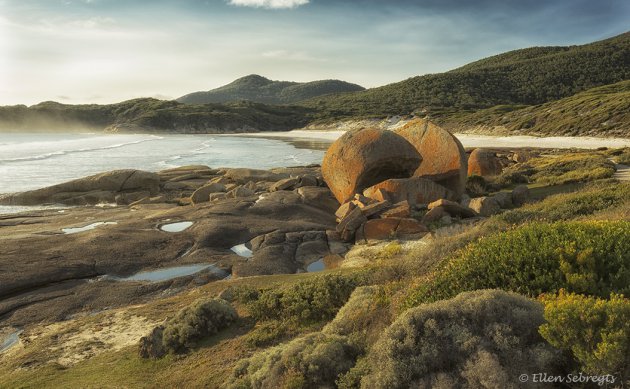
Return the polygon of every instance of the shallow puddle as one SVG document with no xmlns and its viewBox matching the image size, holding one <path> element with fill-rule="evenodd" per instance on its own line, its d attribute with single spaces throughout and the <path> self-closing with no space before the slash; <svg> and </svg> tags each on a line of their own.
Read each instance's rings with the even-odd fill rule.
<svg viewBox="0 0 630 389">
<path fill-rule="evenodd" d="M 227 277 L 229 273 L 217 267 L 213 264 L 193 264 L 189 265 L 185 265 L 174 267 L 160 269 L 152 271 L 145 271 L 137 273 L 131 276 L 122 278 L 110 276 L 106 277 L 106 279 L 113 279 L 119 281 L 140 281 L 157 282 L 169 280 L 198 273 L 207 269 L 223 278 Z"/>
<path fill-rule="evenodd" d="M 87 231 L 92 230 L 99 226 L 104 225 L 115 225 L 118 223 L 116 222 L 96 222 L 91 224 L 81 227 L 63 228 L 62 231 L 66 234 L 73 234 Z"/>
<path fill-rule="evenodd" d="M 160 230 L 167 232 L 181 232 L 193 225 L 193 222 L 189 221 L 183 221 L 185 222 L 180 222 L 165 224 L 160 226 Z"/>
<path fill-rule="evenodd" d="M 324 260 L 323 258 L 319 260 L 308 265 L 306 269 L 308 273 L 309 272 L 316 272 L 323 271 L 325 268 Z"/>
<path fill-rule="evenodd" d="M 22 330 L 18 330 L 18 331 L 12 333 L 7 337 L 5 339 L 1 344 L 0 342 L 0 353 L 4 352 L 6 351 L 19 342 L 19 335 L 23 332 Z"/>
<path fill-rule="evenodd" d="M 253 254 L 252 250 L 247 247 L 246 244 L 242 244 L 231 247 L 231 250 L 238 255 L 242 257 L 248 258 L 252 258 Z"/>
</svg>

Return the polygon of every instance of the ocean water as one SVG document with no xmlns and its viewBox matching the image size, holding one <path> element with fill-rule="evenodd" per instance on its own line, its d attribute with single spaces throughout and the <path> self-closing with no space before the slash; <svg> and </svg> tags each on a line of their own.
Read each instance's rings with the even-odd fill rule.
<svg viewBox="0 0 630 389">
<path fill-rule="evenodd" d="M 186 165 L 200 164 L 212 167 L 245 167 L 262 169 L 321 163 L 324 151 L 301 148 L 280 139 L 249 138 L 245 137 L 208 135 L 98 134 L 22 134 L 0 133 L 0 193 L 8 193 L 35 189 L 109 170 L 130 168 L 154 171 Z M 0 214 L 18 211 L 24 208 L 0 206 Z"/>
</svg>

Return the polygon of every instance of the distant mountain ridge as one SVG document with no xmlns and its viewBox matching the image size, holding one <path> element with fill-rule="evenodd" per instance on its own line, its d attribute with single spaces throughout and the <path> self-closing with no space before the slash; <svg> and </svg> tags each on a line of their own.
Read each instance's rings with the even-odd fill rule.
<svg viewBox="0 0 630 389">
<path fill-rule="evenodd" d="M 536 47 L 512 51 L 476 61 L 448 72 L 414 77 L 403 81 L 355 93 L 325 96 L 311 99 L 299 104 L 318 109 L 321 120 L 350 118 L 383 117 L 393 115 L 406 115 L 415 113 L 439 116 L 458 111 L 486 109 L 498 105 L 535 105 L 561 99 L 594 87 L 616 83 L 630 78 L 630 31 L 615 37 L 583 45 L 562 47 Z"/>
<path fill-rule="evenodd" d="M 249 75 L 238 79 L 224 86 L 211 90 L 191 93 L 176 99 L 176 101 L 187 104 L 223 103 L 243 100 L 267 104 L 291 104 L 316 97 L 329 94 L 361 91 L 365 89 L 358 85 L 338 80 L 324 80 L 302 83 L 286 81 L 273 81 L 258 75 Z"/>
</svg>

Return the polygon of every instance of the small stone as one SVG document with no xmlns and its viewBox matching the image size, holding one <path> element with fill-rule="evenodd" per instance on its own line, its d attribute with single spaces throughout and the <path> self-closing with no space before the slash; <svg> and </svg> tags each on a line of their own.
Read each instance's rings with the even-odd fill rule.
<svg viewBox="0 0 630 389">
<path fill-rule="evenodd" d="M 512 193 L 508 192 L 499 192 L 492 196 L 497 202 L 501 208 L 505 209 L 510 208 L 512 208 L 513 205 L 512 200 Z"/>
<path fill-rule="evenodd" d="M 529 189 L 526 185 L 519 185 L 513 189 L 512 194 L 512 201 L 515 206 L 521 206 L 526 203 L 529 199 L 530 196 Z"/>
<path fill-rule="evenodd" d="M 444 208 L 445 207 L 438 206 L 440 207 L 435 207 L 430 210 L 423 216 L 422 221 L 423 224 L 430 224 L 435 222 L 439 220 L 448 214 Z"/>
<path fill-rule="evenodd" d="M 225 192 L 226 188 L 223 184 L 217 183 L 211 183 L 201 187 L 194 192 L 191 196 L 191 200 L 193 204 L 196 204 L 209 201 L 209 195 L 212 193 Z"/>
<path fill-rule="evenodd" d="M 380 218 L 390 218 L 394 217 L 401 218 L 406 218 L 410 217 L 411 213 L 410 208 L 408 201 L 404 200 L 395 204 L 390 208 L 380 213 Z"/>
<path fill-rule="evenodd" d="M 254 195 L 254 192 L 250 189 L 246 188 L 242 186 L 238 186 L 227 193 L 226 197 L 229 198 L 246 197 Z"/>
<path fill-rule="evenodd" d="M 337 226 L 336 230 L 340 233 L 343 241 L 348 242 L 353 240 L 354 238 L 356 230 L 368 219 L 362 213 L 360 208 L 356 207 L 347 215 L 343 218 Z"/>
<path fill-rule="evenodd" d="M 209 196 L 209 201 L 216 201 L 226 199 L 226 193 L 211 193 Z"/>
<path fill-rule="evenodd" d="M 288 178 L 278 181 L 271 186 L 269 190 L 272 192 L 283 190 L 291 190 L 295 189 L 296 185 L 298 185 L 299 181 L 297 178 Z"/>
<path fill-rule="evenodd" d="M 339 207 L 335 213 L 336 219 L 340 220 L 344 219 L 349 213 L 357 207 L 353 202 L 348 202 L 343 204 Z"/>
<path fill-rule="evenodd" d="M 490 216 L 498 213 L 502 210 L 498 203 L 493 197 L 481 197 L 470 199 L 468 207 L 475 211 L 482 216 Z"/>
<path fill-rule="evenodd" d="M 299 182 L 301 187 L 310 186 L 318 186 L 318 181 L 316 177 L 314 176 L 304 175 L 306 176 L 302 176 L 299 178 Z"/>
<path fill-rule="evenodd" d="M 382 202 L 377 202 L 363 207 L 361 210 L 366 218 L 368 218 L 381 212 L 388 208 L 390 206 L 390 202 L 388 201 L 380 201 Z"/>
<path fill-rule="evenodd" d="M 428 204 L 427 209 L 431 210 L 438 207 L 442 207 L 450 216 L 465 218 L 477 216 L 477 213 L 473 210 L 467 207 L 463 206 L 456 202 L 444 199 L 441 199 Z"/>
</svg>

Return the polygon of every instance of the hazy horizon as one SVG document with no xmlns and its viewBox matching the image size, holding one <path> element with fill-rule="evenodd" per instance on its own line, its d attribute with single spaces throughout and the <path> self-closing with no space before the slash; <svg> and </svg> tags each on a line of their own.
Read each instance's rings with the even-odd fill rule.
<svg viewBox="0 0 630 389">
<path fill-rule="evenodd" d="M 511 50 L 534 46 L 582 44 L 607 38 L 625 32 L 630 14 L 630 4 L 624 1 L 610 0 L 594 3 L 583 0 L 564 0 L 551 3 L 541 0 L 527 2 L 491 0 L 468 1 L 460 0 L 410 0 L 381 2 L 374 0 L 344 1 L 322 0 L 198 0 L 169 1 L 77 0 L 0 0 L 0 105 L 33 104 L 50 100 L 71 104 L 90 103 L 112 103 L 139 97 L 175 98 L 196 91 L 213 89 L 249 74 L 258 74 L 273 80 L 304 82 L 323 79 L 340 79 L 369 88 L 403 80 L 418 75 L 443 72 L 482 58 Z"/>
</svg>

